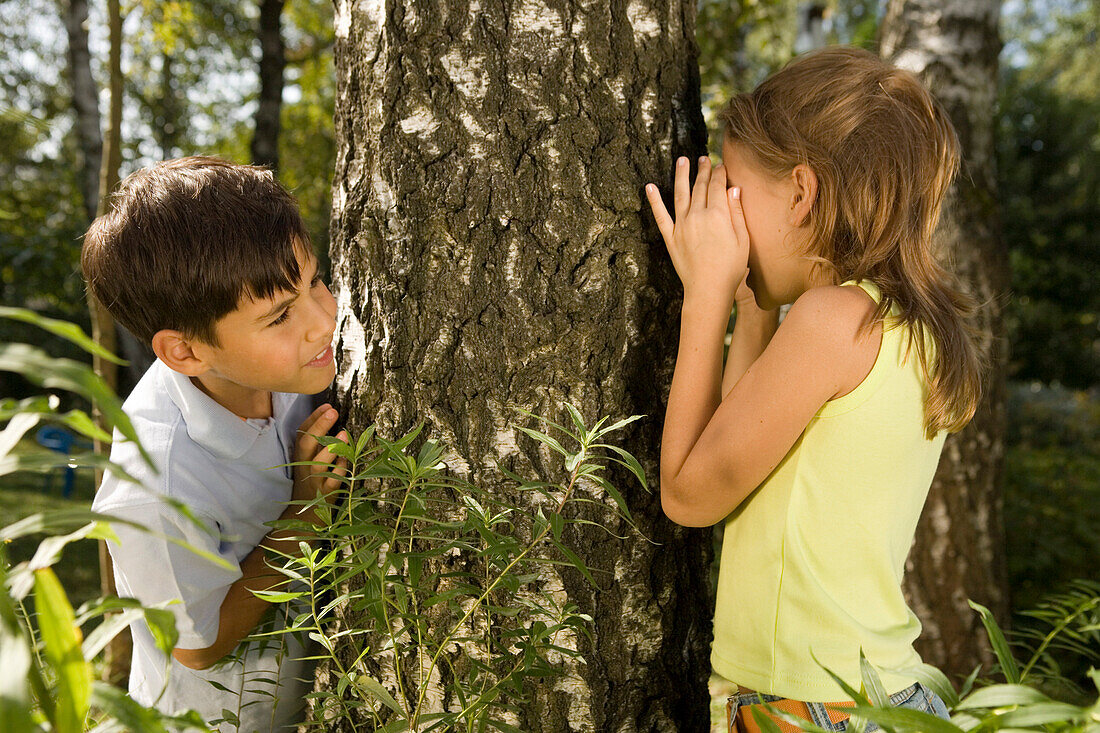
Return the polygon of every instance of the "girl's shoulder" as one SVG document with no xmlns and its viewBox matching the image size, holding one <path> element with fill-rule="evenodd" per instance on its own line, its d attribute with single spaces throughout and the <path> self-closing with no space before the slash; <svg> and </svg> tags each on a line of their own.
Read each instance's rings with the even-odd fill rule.
<svg viewBox="0 0 1100 733">
<path fill-rule="evenodd" d="M 792 305 L 780 328 L 805 341 L 818 367 L 830 371 L 831 382 L 835 383 L 836 390 L 828 399 L 841 397 L 857 387 L 870 372 L 876 362 L 881 343 L 882 333 L 881 324 L 872 322 L 878 304 L 875 296 L 860 287 L 847 283 L 843 285 L 829 285 L 812 288 L 800 296 Z M 877 294 L 877 289 L 872 285 L 868 289 Z"/>
<path fill-rule="evenodd" d="M 792 305 L 785 321 L 795 317 L 795 323 L 821 328 L 836 337 L 854 336 L 869 324 L 878 306 L 879 290 L 872 282 L 864 281 L 860 283 L 850 282 L 839 285 L 825 285 L 812 288 L 803 293 Z"/>
</svg>

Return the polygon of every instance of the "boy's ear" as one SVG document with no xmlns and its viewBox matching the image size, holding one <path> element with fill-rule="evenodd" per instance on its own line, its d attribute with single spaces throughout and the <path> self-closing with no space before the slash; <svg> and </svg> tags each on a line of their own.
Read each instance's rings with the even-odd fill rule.
<svg viewBox="0 0 1100 733">
<path fill-rule="evenodd" d="M 808 165 L 800 164 L 793 168 L 790 175 L 790 182 L 793 188 L 790 206 L 790 221 L 793 226 L 802 226 L 808 218 L 817 197 L 818 189 L 818 182 L 816 174 Z"/>
<path fill-rule="evenodd" d="M 151 343 L 152 348 L 157 357 L 170 368 L 187 376 L 194 377 L 206 372 L 209 368 L 205 361 L 196 353 L 192 346 L 192 340 L 185 337 L 181 332 L 169 329 L 164 329 L 154 334 Z"/>
</svg>

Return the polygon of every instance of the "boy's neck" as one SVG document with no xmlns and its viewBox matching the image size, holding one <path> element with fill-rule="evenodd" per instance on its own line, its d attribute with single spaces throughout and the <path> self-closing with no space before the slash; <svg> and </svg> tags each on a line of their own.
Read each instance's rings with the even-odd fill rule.
<svg viewBox="0 0 1100 733">
<path fill-rule="evenodd" d="M 215 401 L 242 419 L 265 419 L 273 416 L 271 392 L 247 387 L 210 374 L 205 374 L 191 378 L 192 383 Z"/>
</svg>

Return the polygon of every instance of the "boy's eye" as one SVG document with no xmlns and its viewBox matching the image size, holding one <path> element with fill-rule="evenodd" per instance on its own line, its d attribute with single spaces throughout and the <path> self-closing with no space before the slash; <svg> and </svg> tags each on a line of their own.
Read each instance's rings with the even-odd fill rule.
<svg viewBox="0 0 1100 733">
<path fill-rule="evenodd" d="M 275 319 L 268 325 L 278 325 L 285 322 L 289 317 L 291 309 L 288 307 Z"/>
<path fill-rule="evenodd" d="M 318 272 L 314 277 L 311 283 L 310 287 L 315 288 L 323 283 L 322 276 Z"/>
</svg>

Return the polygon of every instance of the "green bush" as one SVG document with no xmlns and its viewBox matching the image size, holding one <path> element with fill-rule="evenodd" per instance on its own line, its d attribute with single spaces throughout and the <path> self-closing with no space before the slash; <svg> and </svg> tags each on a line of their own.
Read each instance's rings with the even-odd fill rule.
<svg viewBox="0 0 1100 733">
<path fill-rule="evenodd" d="M 311 725 L 324 730 L 331 718 L 370 719 L 377 731 L 516 731 L 506 720 L 533 681 L 560 674 L 560 659 L 580 655 L 575 639 L 588 634 L 592 619 L 570 604 L 563 604 L 539 581 L 542 566 L 568 565 L 595 586 L 591 571 L 562 537 L 567 525 L 592 522 L 574 517 L 568 508 L 580 503 L 597 504 L 633 525 L 623 496 L 602 474 L 607 463 L 625 467 L 645 487 L 644 471 L 630 453 L 604 442 L 605 436 L 638 418 L 633 417 L 608 425 L 605 418 L 588 429 L 575 408 L 567 406 L 573 423 L 568 428 L 540 418 L 558 437 L 525 426 L 518 429 L 561 456 L 569 479 L 562 485 L 526 479 L 504 471 L 515 485 L 503 495 L 538 494 L 532 511 L 444 472 L 442 447 L 430 439 L 415 451 L 419 428 L 391 443 L 369 428 L 355 440 L 320 439 L 350 465 L 337 507 L 315 499 L 330 521 L 319 533 L 324 542 L 300 545 L 301 554 L 284 556 L 285 589 L 257 594 L 273 602 L 304 602 L 305 608 L 281 633 L 304 634 L 316 642 L 336 684 L 315 692 Z M 359 653 L 349 658 L 338 652 L 338 639 L 360 637 Z M 343 623 L 347 617 L 360 622 L 355 629 Z M 384 639 L 381 647 L 370 647 L 369 639 Z M 455 702 L 442 710 L 438 698 Z"/>
</svg>

